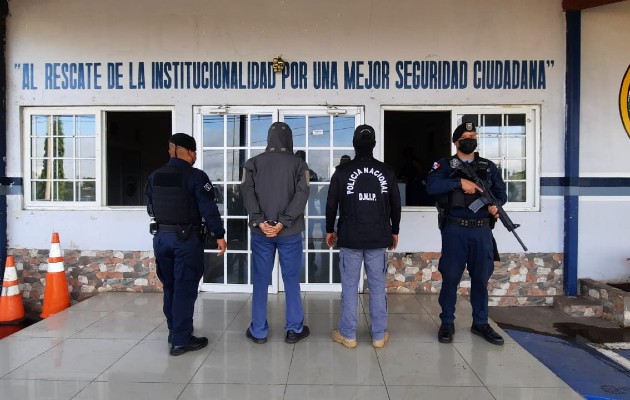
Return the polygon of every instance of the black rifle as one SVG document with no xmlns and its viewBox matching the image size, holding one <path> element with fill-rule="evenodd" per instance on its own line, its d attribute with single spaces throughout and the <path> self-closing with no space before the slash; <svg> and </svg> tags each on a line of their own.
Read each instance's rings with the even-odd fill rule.
<svg viewBox="0 0 630 400">
<path fill-rule="evenodd" d="M 464 175 L 474 182 L 483 191 L 478 199 L 473 202 L 469 207 L 473 212 L 477 212 L 482 207 L 486 205 L 494 205 L 497 207 L 500 220 L 507 230 L 513 234 L 522 247 L 524 251 L 529 251 L 516 232 L 516 230 L 521 224 L 514 224 L 513 222 L 500 204 L 490 189 L 483 182 L 469 163 L 457 159 L 459 162 L 455 169 L 458 169 L 464 173 Z"/>
</svg>

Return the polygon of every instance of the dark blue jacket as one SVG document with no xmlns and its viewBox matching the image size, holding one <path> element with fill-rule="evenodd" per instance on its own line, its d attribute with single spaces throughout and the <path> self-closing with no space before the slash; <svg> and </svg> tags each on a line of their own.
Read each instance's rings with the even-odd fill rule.
<svg viewBox="0 0 630 400">
<path fill-rule="evenodd" d="M 309 182 L 309 171 L 307 163 L 293 153 L 293 145 L 291 132 L 280 133 L 276 131 L 269 134 L 267 148 L 265 152 L 247 160 L 243 167 L 243 179 L 240 186 L 241 193 L 249 218 L 249 225 L 254 233 L 263 234 L 258 225 L 266 220 L 270 220 L 282 223 L 284 227 L 277 235 L 281 237 L 293 235 L 305 230 L 304 214 L 310 191 Z"/>
<path fill-rule="evenodd" d="M 335 233 L 334 225 L 338 207 L 339 209 L 339 219 L 337 229 L 337 246 L 356 249 L 370 249 L 390 247 L 393 243 L 392 234 L 398 234 L 401 215 L 401 201 L 395 173 L 390 167 L 368 155 L 354 157 L 350 162 L 339 165 L 331 178 L 326 205 L 326 233 Z"/>
</svg>

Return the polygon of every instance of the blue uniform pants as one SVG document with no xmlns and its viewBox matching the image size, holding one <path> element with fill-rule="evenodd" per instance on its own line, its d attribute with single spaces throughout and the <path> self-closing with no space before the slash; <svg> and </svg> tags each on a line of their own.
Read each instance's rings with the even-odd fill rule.
<svg viewBox="0 0 630 400">
<path fill-rule="evenodd" d="M 178 346 L 187 345 L 193 332 L 193 321 L 194 305 L 197 298 L 199 282 L 203 275 L 204 268 L 203 255 L 203 244 L 196 233 L 192 233 L 186 241 L 178 240 L 176 232 L 162 232 L 154 236 L 153 243 L 156 260 L 158 277 L 163 284 L 163 311 L 166 318 L 169 331 L 172 335 L 172 346 Z"/>
<path fill-rule="evenodd" d="M 385 248 L 379 249 L 353 249 L 341 247 L 340 252 L 340 261 L 339 265 L 342 285 L 341 304 L 341 313 L 338 325 L 339 330 L 342 336 L 349 339 L 355 339 L 357 324 L 358 290 L 362 260 L 364 262 L 367 275 L 369 291 L 369 306 L 372 340 L 382 340 L 385 335 L 387 324 L 387 302 L 385 289 L 386 277 L 386 261 Z"/>
<path fill-rule="evenodd" d="M 251 233 L 253 295 L 252 300 L 252 320 L 249 328 L 252 335 L 257 338 L 266 338 L 269 330 L 269 325 L 267 319 L 267 299 L 268 287 L 271 281 L 275 255 L 277 249 L 279 257 L 282 277 L 284 283 L 286 308 L 285 315 L 285 331 L 291 330 L 298 333 L 302 332 L 304 320 L 304 314 L 300 291 L 300 272 L 302 268 L 303 248 L 302 233 L 284 237 L 267 237 L 261 234 Z"/>
<path fill-rule="evenodd" d="M 472 309 L 473 324 L 486 324 L 488 320 L 488 296 L 487 285 L 494 269 L 492 234 L 491 227 L 464 227 L 454 224 L 447 223 L 442 231 L 442 252 L 439 264 L 439 270 L 442 275 L 443 282 L 439 297 L 439 303 L 442 309 L 440 316 L 442 323 L 453 324 L 455 317 L 455 308 L 457 297 L 457 287 L 461 279 L 464 269 L 467 268 L 471 279 L 470 298 Z"/>
</svg>

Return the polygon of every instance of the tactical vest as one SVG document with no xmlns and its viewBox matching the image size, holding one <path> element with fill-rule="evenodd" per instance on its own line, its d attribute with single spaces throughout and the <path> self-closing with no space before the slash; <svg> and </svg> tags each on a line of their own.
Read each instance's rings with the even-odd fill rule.
<svg viewBox="0 0 630 400">
<path fill-rule="evenodd" d="M 193 171 L 193 168 L 178 168 L 166 166 L 160 168 L 154 173 L 153 182 L 153 209 L 154 215 L 158 224 L 175 225 L 183 226 L 190 225 L 200 226 L 201 222 L 201 217 L 195 200 L 187 188 L 187 183 L 190 175 Z"/>
<path fill-rule="evenodd" d="M 477 193 L 473 194 L 467 194 L 460 188 L 458 188 L 449 193 L 439 196 L 437 200 L 438 208 L 452 208 L 457 207 L 466 208 L 481 196 Z M 482 181 L 487 182 L 487 171 L 489 167 L 489 162 L 487 159 L 479 157 L 477 152 L 475 153 L 475 157 L 472 162 L 472 166 L 476 174 Z M 457 158 L 457 156 L 451 156 L 449 159 L 449 166 L 451 169 L 451 177 L 462 178 L 472 180 L 464 174 L 461 170 L 452 168 L 452 160 Z M 491 186 L 487 186 L 488 190 Z"/>
</svg>

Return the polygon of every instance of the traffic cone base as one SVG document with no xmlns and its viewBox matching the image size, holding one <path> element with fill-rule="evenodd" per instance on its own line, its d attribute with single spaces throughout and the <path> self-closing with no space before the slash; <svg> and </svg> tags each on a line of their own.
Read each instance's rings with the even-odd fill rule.
<svg viewBox="0 0 630 400">
<path fill-rule="evenodd" d="M 0 298 L 0 324 L 12 324 L 21 322 L 25 318 L 25 314 L 22 297 L 19 288 L 17 273 L 13 256 L 7 256 L 4 276 L 2 290 Z"/>
<path fill-rule="evenodd" d="M 45 288 L 42 313 L 39 315 L 43 318 L 46 318 L 70 306 L 70 299 L 66 275 L 61 254 L 58 232 L 54 232 L 52 236 L 50 253 L 49 254 L 48 271 L 46 277 L 46 284 Z"/>
</svg>

